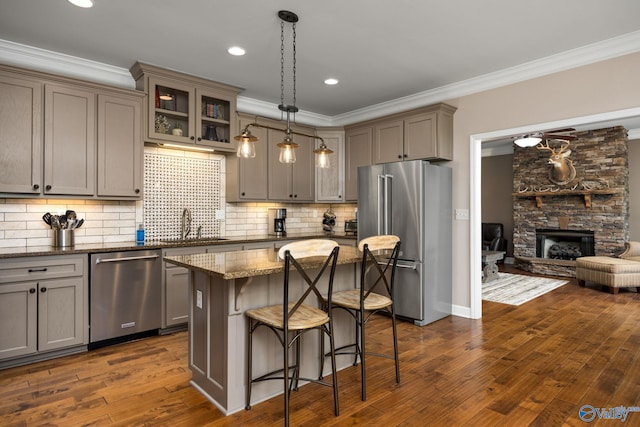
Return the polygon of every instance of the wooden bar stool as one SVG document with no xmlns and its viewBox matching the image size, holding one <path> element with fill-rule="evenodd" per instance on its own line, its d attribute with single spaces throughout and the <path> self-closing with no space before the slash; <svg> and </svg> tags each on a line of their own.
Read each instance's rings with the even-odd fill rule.
<svg viewBox="0 0 640 427">
<path fill-rule="evenodd" d="M 338 292 L 333 295 L 331 303 L 335 309 L 341 309 L 347 312 L 355 319 L 356 325 L 355 343 L 343 346 L 335 350 L 335 354 L 355 354 L 354 367 L 360 358 L 361 372 L 361 400 L 366 401 L 366 356 L 375 356 L 393 359 L 395 363 L 395 369 L 396 383 L 400 384 L 400 377 L 395 310 L 393 302 L 395 275 L 400 246 L 400 238 L 393 235 L 380 235 L 363 239 L 358 243 L 358 248 L 362 253 L 360 284 L 359 289 Z M 366 352 L 365 342 L 366 336 L 366 325 L 371 316 L 377 313 L 385 313 L 389 315 L 392 323 L 393 355 Z M 353 351 L 345 350 L 354 347 Z"/>
<path fill-rule="evenodd" d="M 284 262 L 283 303 L 256 309 L 248 309 L 245 313 L 248 318 L 248 346 L 247 371 L 246 410 L 251 409 L 251 385 L 256 382 L 270 380 L 283 380 L 284 390 L 284 418 L 285 426 L 289 426 L 289 397 L 292 389 L 297 391 L 299 379 L 320 384 L 333 388 L 335 416 L 339 416 L 338 394 L 333 327 L 330 304 L 326 311 L 316 306 L 322 307 L 325 299 L 316 287 L 323 278 L 328 281 L 326 300 L 332 301 L 333 282 L 339 249 L 339 245 L 334 241 L 323 239 L 313 239 L 291 243 L 281 248 L 278 255 Z M 312 330 L 321 330 L 321 338 L 326 334 L 329 339 L 332 368 L 332 383 L 323 381 L 321 372 L 319 378 L 300 378 L 300 343 L 302 335 Z M 258 327 L 266 327 L 275 334 L 283 349 L 283 367 L 252 379 L 252 356 L 253 334 Z M 289 286 L 292 273 L 299 275 L 306 286 L 300 297 L 289 303 Z M 309 268 L 319 269 L 317 275 L 312 280 L 307 273 Z M 294 349 L 295 359 L 290 365 L 289 351 Z M 319 361 L 324 362 L 323 345 L 318 355 Z M 315 297 L 317 305 L 312 305 L 309 301 Z"/>
</svg>

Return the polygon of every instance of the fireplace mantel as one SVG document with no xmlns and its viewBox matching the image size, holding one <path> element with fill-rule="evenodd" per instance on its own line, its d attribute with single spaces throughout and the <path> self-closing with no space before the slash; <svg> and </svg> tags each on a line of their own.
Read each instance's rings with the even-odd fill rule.
<svg viewBox="0 0 640 427">
<path fill-rule="evenodd" d="M 592 190 L 574 190 L 542 191 L 534 191 L 516 192 L 512 193 L 513 196 L 525 198 L 528 197 L 535 197 L 536 201 L 536 208 L 542 208 L 543 204 L 542 198 L 546 197 L 569 196 L 582 196 L 584 199 L 585 208 L 591 208 L 592 204 L 591 195 L 609 195 L 618 194 L 623 190 L 615 189 L 594 189 Z"/>
</svg>

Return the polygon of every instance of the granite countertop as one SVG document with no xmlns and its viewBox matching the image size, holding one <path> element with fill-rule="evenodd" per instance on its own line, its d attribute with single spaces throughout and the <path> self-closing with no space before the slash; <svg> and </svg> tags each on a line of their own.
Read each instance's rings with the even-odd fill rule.
<svg viewBox="0 0 640 427">
<path fill-rule="evenodd" d="M 258 249 L 243 251 L 199 254 L 164 257 L 167 262 L 211 275 L 217 276 L 226 280 L 266 275 L 282 272 L 284 268 L 284 261 L 278 259 L 277 250 L 269 249 Z M 340 246 L 337 264 L 352 264 L 361 261 L 361 253 L 353 246 Z M 315 256 L 306 260 L 298 260 L 304 268 L 319 268 L 324 260 Z"/>
<path fill-rule="evenodd" d="M 227 237 L 219 239 L 213 238 L 206 238 L 182 241 L 178 240 L 172 241 L 150 241 L 139 245 L 134 242 L 120 242 L 77 244 L 71 247 L 35 246 L 11 247 L 0 248 L 0 259 L 21 257 L 96 253 L 97 252 L 110 252 L 136 250 L 161 249 L 184 247 L 209 246 L 215 245 L 236 244 L 253 243 L 271 241 L 282 241 L 317 238 L 351 239 L 355 240 L 357 236 L 341 233 L 327 234 L 319 232 L 317 233 L 289 233 L 285 236 L 279 236 L 264 234 L 252 235 L 244 237 Z"/>
</svg>

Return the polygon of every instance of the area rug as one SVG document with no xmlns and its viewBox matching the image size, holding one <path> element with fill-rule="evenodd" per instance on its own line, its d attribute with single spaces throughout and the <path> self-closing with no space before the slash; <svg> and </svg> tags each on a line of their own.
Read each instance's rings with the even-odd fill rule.
<svg viewBox="0 0 640 427">
<path fill-rule="evenodd" d="M 506 273 L 499 272 L 499 278 L 482 284 L 482 299 L 517 306 L 542 295 L 567 283 L 567 280 L 562 280 Z"/>
</svg>

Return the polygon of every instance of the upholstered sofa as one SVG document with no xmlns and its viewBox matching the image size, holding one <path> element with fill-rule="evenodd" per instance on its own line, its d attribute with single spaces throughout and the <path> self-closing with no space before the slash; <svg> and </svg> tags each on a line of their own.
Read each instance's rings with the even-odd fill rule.
<svg viewBox="0 0 640 427">
<path fill-rule="evenodd" d="M 617 294 L 620 288 L 636 288 L 636 291 L 640 291 L 640 242 L 630 241 L 625 243 L 625 251 L 616 257 L 600 256 L 592 256 L 580 257 L 576 259 L 576 277 L 580 286 L 585 286 L 586 282 L 591 282 L 608 287 L 610 293 Z"/>
</svg>

